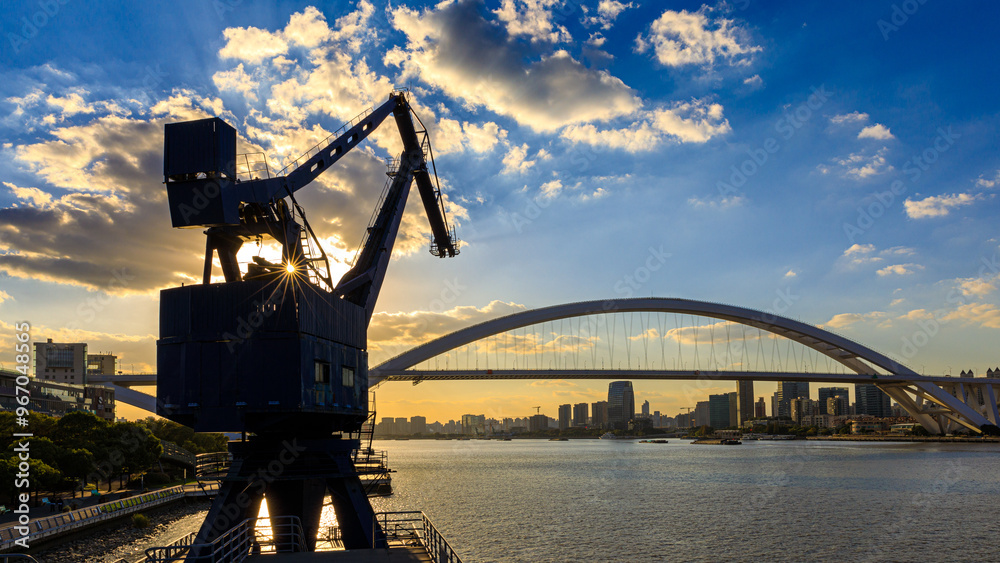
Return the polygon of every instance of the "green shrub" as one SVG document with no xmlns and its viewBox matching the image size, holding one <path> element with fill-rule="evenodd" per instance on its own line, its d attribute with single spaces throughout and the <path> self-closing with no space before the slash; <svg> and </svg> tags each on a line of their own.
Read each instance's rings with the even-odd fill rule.
<svg viewBox="0 0 1000 563">
<path fill-rule="evenodd" d="M 150 521 L 148 517 L 140 513 L 135 513 L 132 518 L 132 526 L 138 529 L 143 529 L 149 527 Z"/>
</svg>

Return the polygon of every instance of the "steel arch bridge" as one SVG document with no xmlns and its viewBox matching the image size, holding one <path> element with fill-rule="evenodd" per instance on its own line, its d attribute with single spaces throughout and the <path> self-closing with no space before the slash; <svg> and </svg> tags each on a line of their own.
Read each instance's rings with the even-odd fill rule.
<svg viewBox="0 0 1000 563">
<path fill-rule="evenodd" d="M 944 434 L 960 426 L 981 433 L 985 425 L 997 426 L 999 419 L 996 397 L 1000 387 L 1000 379 L 923 376 L 889 357 L 849 339 L 805 323 L 769 313 L 731 305 L 683 299 L 647 298 L 602 300 L 572 303 L 525 311 L 491 320 L 462 329 L 412 349 L 370 369 L 369 380 L 372 388 L 387 381 L 476 380 L 533 379 L 634 379 L 687 380 L 705 378 L 724 380 L 800 381 L 874 384 L 896 401 L 927 430 Z M 723 320 L 756 328 L 806 346 L 846 367 L 852 373 L 798 373 L 753 371 L 556 369 L 468 369 L 460 370 L 414 369 L 418 364 L 466 345 L 512 330 L 551 321 L 602 314 L 631 312 L 682 313 Z"/>
</svg>

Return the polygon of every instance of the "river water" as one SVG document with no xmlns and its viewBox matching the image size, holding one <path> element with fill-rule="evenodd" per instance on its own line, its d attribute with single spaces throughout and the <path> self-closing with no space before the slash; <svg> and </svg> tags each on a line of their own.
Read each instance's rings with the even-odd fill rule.
<svg viewBox="0 0 1000 563">
<path fill-rule="evenodd" d="M 376 441 L 376 449 L 388 450 L 396 494 L 372 502 L 377 511 L 422 509 L 466 562 L 616 561 L 983 561 L 999 559 L 997 507 L 1000 502 L 1000 444 L 834 442 L 823 441 L 747 442 L 741 446 L 696 445 L 672 438 L 668 445 L 597 439 L 551 442 L 544 440 L 484 441 L 438 440 Z"/>
</svg>

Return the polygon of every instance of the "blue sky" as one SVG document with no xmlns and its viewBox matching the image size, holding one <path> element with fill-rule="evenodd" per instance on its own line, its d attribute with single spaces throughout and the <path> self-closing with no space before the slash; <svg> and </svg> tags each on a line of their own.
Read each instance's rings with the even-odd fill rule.
<svg viewBox="0 0 1000 563">
<path fill-rule="evenodd" d="M 12 350 L 13 322 L 27 319 L 36 326 L 35 338 L 91 342 L 90 351 L 113 351 L 137 371 L 154 369 L 158 290 L 198 279 L 204 244 L 201 233 L 170 229 L 162 184 L 162 123 L 218 114 L 238 128 L 243 150 L 266 152 L 275 164 L 296 155 L 397 87 L 407 87 L 436 144 L 437 163 L 465 248 L 455 260 L 434 260 L 426 252 L 426 222 L 415 205 L 408 211 L 372 328 L 372 364 L 390 353 L 480 320 L 521 309 L 630 294 L 693 298 L 771 310 L 782 294 L 795 296 L 785 315 L 836 330 L 931 374 L 998 365 L 1000 239 L 995 224 L 1000 176 L 996 65 L 1000 51 L 991 31 L 1000 7 L 988 2 L 719 3 L 528 0 L 477 2 L 221 2 L 15 3 L 5 8 L 0 85 L 0 346 Z M 359 241 L 383 182 L 381 162 L 399 147 L 385 127 L 299 198 L 335 257 L 348 260 Z M 607 390 L 603 383 L 573 382 L 557 385 L 510 383 L 385 387 L 379 398 L 379 415 L 453 418 L 467 411 L 529 415 L 528 405 L 598 400 Z M 637 383 L 637 394 L 670 415 L 687 404 L 674 384 Z M 637 288 L 622 282 L 648 259 L 652 249 L 671 257 Z M 903 341 L 931 326 L 940 327 L 924 346 L 909 354 Z M 757 395 L 769 395 L 774 384 L 761 384 Z"/>
</svg>

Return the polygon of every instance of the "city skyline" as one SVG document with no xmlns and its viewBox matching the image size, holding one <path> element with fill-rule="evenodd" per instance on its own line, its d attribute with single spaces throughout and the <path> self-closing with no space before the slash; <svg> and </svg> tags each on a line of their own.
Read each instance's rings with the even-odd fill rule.
<svg viewBox="0 0 1000 563">
<path fill-rule="evenodd" d="M 1000 161 L 994 146 L 1000 122 L 992 95 L 998 79 L 977 61 L 996 59 L 1000 46 L 977 27 L 1000 16 L 996 4 L 921 4 L 901 21 L 890 4 L 824 5 L 682 2 L 665 6 L 654 3 L 359 2 L 287 2 L 259 7 L 221 3 L 60 5 L 53 15 L 28 2 L 11 8 L 3 30 L 0 185 L 0 362 L 13 366 L 13 322 L 30 321 L 33 342 L 87 342 L 92 350 L 115 350 L 126 371 L 155 372 L 159 289 L 198 281 L 204 244 L 200 232 L 171 229 L 162 184 L 163 124 L 218 114 L 237 128 L 241 150 L 268 153 L 277 169 L 396 88 L 408 87 L 434 143 L 437 168 L 464 247 L 456 260 L 438 261 L 426 254 L 426 227 L 415 206 L 405 217 L 368 339 L 371 365 L 420 343 L 492 317 L 570 301 L 656 295 L 733 303 L 819 325 L 891 355 L 919 372 L 954 375 L 971 368 L 981 375 L 999 363 L 993 346 L 1000 323 L 1000 241 L 995 232 Z M 398 150 L 390 134 L 378 133 L 299 197 L 334 262 L 334 278 L 346 270 L 378 198 L 386 159 Z M 539 381 L 534 382 L 385 384 L 377 390 L 380 413 L 509 413 L 526 406 L 600 401 L 606 381 Z M 694 406 L 701 396 L 733 392 L 727 382 L 636 382 L 636 391 L 663 413 Z M 776 384 L 756 382 L 755 396 L 770 397 Z"/>
</svg>

